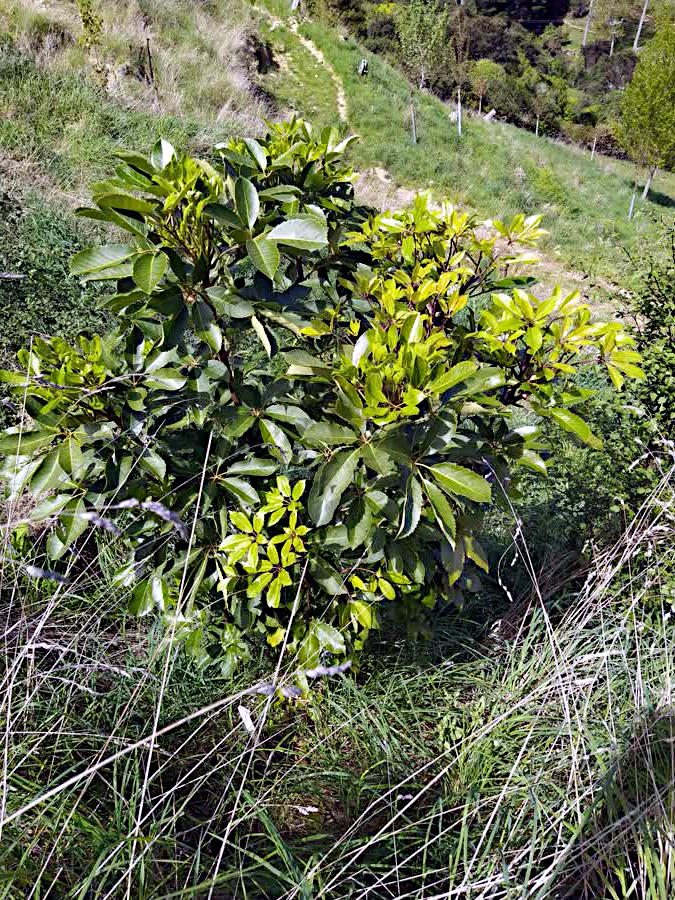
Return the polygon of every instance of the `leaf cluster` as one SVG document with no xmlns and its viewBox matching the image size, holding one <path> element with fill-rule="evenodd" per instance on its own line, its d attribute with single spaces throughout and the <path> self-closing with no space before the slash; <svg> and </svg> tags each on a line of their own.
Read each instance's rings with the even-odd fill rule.
<svg viewBox="0 0 675 900">
<path fill-rule="evenodd" d="M 258 642 L 293 652 L 304 668 L 358 652 L 389 607 L 417 634 L 427 632 L 434 618 L 480 586 L 477 569 L 488 570 L 488 557 L 476 537 L 485 510 L 514 488 L 520 467 L 546 473 L 546 453 L 535 418 L 546 418 L 592 447 L 600 443 L 575 407 L 592 393 L 574 384 L 580 368 L 600 360 L 618 388 L 625 377 L 641 377 L 637 354 L 619 323 L 595 323 L 576 293 L 539 299 L 527 291 L 534 279 L 521 273 L 541 232 L 539 216 L 481 224 L 447 204 L 438 211 L 423 194 L 408 212 L 368 215 L 353 203 L 353 173 L 341 158 L 351 138 L 341 141 L 333 129 L 316 136 L 304 121 L 273 125 L 265 138 L 236 140 L 215 147 L 207 160 L 182 155 L 160 140 L 149 157 L 121 152 L 114 178 L 94 186 L 94 206 L 77 213 L 119 226 L 127 242 L 93 247 L 73 256 L 72 273 L 84 281 L 116 281 L 117 292 L 105 301 L 120 327 L 104 340 L 38 340 L 19 355 L 20 369 L 1 376 L 24 401 L 31 423 L 10 428 L 0 441 L 4 477 L 12 498 L 28 490 L 39 498 L 31 519 L 48 522 L 45 568 L 69 570 L 72 546 L 91 526 L 117 533 L 130 556 L 115 578 L 130 589 L 132 612 L 162 616 L 168 638 L 181 642 L 199 664 L 229 674 Z"/>
</svg>

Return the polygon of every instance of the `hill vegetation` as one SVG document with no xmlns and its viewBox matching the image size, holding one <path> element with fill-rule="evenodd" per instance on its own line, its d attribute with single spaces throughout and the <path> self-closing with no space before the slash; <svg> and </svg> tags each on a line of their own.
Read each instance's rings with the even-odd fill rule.
<svg viewBox="0 0 675 900">
<path fill-rule="evenodd" d="M 401 2 L 255 0 L 7 0 L 0 11 L 0 424 L 1 619 L 0 898 L 419 898 L 451 897 L 667 900 L 675 890 L 672 671 L 675 598 L 675 384 L 675 177 L 662 156 L 649 191 L 639 196 L 654 162 L 612 129 L 632 95 L 660 143 L 670 109 L 651 73 L 669 71 L 649 49 L 668 39 L 667 4 L 650 1 L 633 50 L 645 3 L 469 0 L 438 5 L 434 39 L 449 46 L 423 73 L 402 48 Z M 461 137 L 453 120 L 459 86 L 463 109 Z"/>
</svg>

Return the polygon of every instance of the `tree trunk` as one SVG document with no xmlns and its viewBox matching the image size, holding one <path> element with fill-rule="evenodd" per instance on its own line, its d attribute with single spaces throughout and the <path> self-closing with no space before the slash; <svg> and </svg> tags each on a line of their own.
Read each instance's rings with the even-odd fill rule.
<svg viewBox="0 0 675 900">
<path fill-rule="evenodd" d="M 591 160 L 593 160 L 595 155 L 597 142 L 597 133 L 595 133 L 592 147 Z"/>
<path fill-rule="evenodd" d="M 411 124 L 413 144 L 417 144 L 418 141 L 417 136 L 415 114 L 413 98 L 412 92 L 411 91 L 410 100 Z"/>
<path fill-rule="evenodd" d="M 539 116 L 537 115 L 536 119 L 535 136 L 538 137 L 539 133 Z"/>
<path fill-rule="evenodd" d="M 649 2 L 649 0 L 645 0 L 644 6 L 642 11 L 633 45 L 633 51 L 637 52 L 639 48 L 639 42 L 647 11 Z"/>
<path fill-rule="evenodd" d="M 648 196 L 652 181 L 654 175 L 656 171 L 656 167 L 653 167 L 649 172 L 647 180 L 645 184 L 641 199 L 646 200 Z"/>
<path fill-rule="evenodd" d="M 483 99 L 482 95 L 479 95 L 479 106 L 478 111 L 480 116 L 482 113 L 482 99 Z"/>
<path fill-rule="evenodd" d="M 582 46 L 586 47 L 589 29 L 593 10 L 594 0 L 590 0 L 589 9 L 583 35 L 582 42 Z"/>
<path fill-rule="evenodd" d="M 613 55 L 615 44 L 615 35 L 614 31 L 612 31 L 610 48 L 609 57 L 610 55 L 610 59 Z"/>
<path fill-rule="evenodd" d="M 462 133 L 462 115 L 461 94 L 461 90 L 462 89 L 458 88 L 457 95 L 457 117 L 458 135 L 461 139 Z"/>
</svg>

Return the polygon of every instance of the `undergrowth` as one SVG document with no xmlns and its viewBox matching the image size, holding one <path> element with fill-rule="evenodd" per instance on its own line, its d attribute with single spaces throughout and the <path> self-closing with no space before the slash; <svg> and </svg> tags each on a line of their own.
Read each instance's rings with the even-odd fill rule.
<svg viewBox="0 0 675 900">
<path fill-rule="evenodd" d="M 113 544 L 103 541 L 96 555 L 81 547 L 80 575 L 68 588 L 45 588 L 5 564 L 3 571 L 3 714 L 6 742 L 3 763 L 2 897 L 154 897 L 533 897 L 667 898 L 675 875 L 670 842 L 674 793 L 672 676 L 675 659 L 670 621 L 675 596 L 663 586 L 673 572 L 672 468 L 668 470 L 621 540 L 595 558 L 582 587 L 549 593 L 530 564 L 527 533 L 518 535 L 511 549 L 521 574 L 531 573 L 525 603 L 503 604 L 500 618 L 486 617 L 487 595 L 443 626 L 429 645 L 412 645 L 393 630 L 385 631 L 360 674 L 316 681 L 307 700 L 280 704 L 259 692 L 274 676 L 253 666 L 236 682 L 201 678 L 179 654 L 165 661 L 157 655 L 157 635 L 124 619 L 122 592 L 110 585 L 116 557 Z"/>
</svg>

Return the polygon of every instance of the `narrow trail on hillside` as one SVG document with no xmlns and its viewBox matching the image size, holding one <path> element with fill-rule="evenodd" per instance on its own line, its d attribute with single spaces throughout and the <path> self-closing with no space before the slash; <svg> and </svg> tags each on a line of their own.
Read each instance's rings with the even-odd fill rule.
<svg viewBox="0 0 675 900">
<path fill-rule="evenodd" d="M 362 171 L 356 183 L 356 191 L 361 201 L 381 210 L 406 208 L 411 206 L 418 191 L 430 189 L 428 185 L 413 186 L 399 184 L 392 174 L 382 166 L 375 166 Z M 617 285 L 599 278 L 591 278 L 583 273 L 569 270 L 563 262 L 550 255 L 538 252 L 540 281 L 534 293 L 547 296 L 555 284 L 561 281 L 572 289 L 577 289 L 586 294 L 589 288 L 599 287 L 609 295 L 615 295 L 619 289 Z M 338 114 L 341 121 L 348 122 L 348 100 L 343 80 L 316 44 L 300 32 L 300 22 L 294 18 L 283 20 L 273 15 L 262 7 L 257 7 L 275 28 L 284 28 L 291 31 L 300 43 L 329 75 L 335 87 Z M 605 300 L 598 306 L 614 313 L 614 302 Z M 440 206 L 440 198 L 433 197 L 435 204 Z"/>
<path fill-rule="evenodd" d="M 348 122 L 348 106 L 346 93 L 342 79 L 334 68 L 326 59 L 323 53 L 314 42 L 300 33 L 300 24 L 297 19 L 293 18 L 286 22 L 274 16 L 263 7 L 256 7 L 270 22 L 275 28 L 287 28 L 294 34 L 300 43 L 315 59 L 318 63 L 329 75 L 334 85 L 336 92 L 336 103 L 338 115 L 341 121 Z"/>
<path fill-rule="evenodd" d="M 290 30 L 294 33 L 300 42 L 329 74 L 336 90 L 337 109 L 339 117 L 342 121 L 347 122 L 348 118 L 348 107 L 345 89 L 342 80 L 334 68 L 327 62 L 323 53 L 312 41 L 300 33 L 299 28 L 299 22 L 295 19 L 291 19 L 289 23 Z"/>
</svg>

